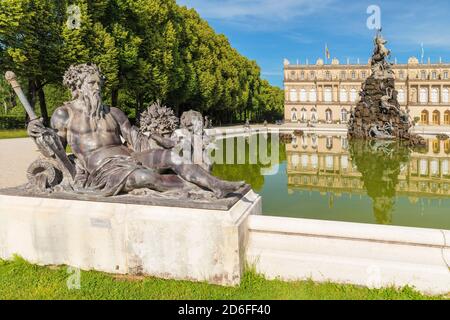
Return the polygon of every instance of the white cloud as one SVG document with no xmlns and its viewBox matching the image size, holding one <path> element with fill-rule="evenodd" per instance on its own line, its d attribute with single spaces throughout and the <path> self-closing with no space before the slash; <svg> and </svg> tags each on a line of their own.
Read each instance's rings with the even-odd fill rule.
<svg viewBox="0 0 450 320">
<path fill-rule="evenodd" d="M 313 43 L 318 39 L 315 39 L 306 34 L 295 32 L 287 32 L 287 33 L 283 35 L 283 36 L 293 42 L 308 45 Z"/>
<path fill-rule="evenodd" d="M 428 47 L 441 48 L 450 49 L 450 34 L 444 31 L 450 29 L 450 23 L 446 22 L 440 22 L 436 21 L 434 24 L 422 23 L 418 23 L 415 25 L 410 27 L 400 26 L 400 25 L 391 32 L 391 42 L 396 44 L 405 46 L 418 45 L 423 42 Z"/>
<path fill-rule="evenodd" d="M 263 76 L 269 77 L 278 76 L 282 76 L 283 74 L 283 72 L 279 71 L 262 71 L 261 74 Z"/>
<path fill-rule="evenodd" d="M 384 2 L 382 8 L 383 26 L 389 41 L 399 47 L 407 48 L 417 46 L 423 43 L 428 47 L 447 49 L 450 47 L 450 35 L 447 31 L 450 27 L 450 21 L 448 17 L 449 4 L 448 1 L 435 0 L 427 2 L 418 2 L 412 1 L 406 5 L 404 3 L 388 2 Z"/>
<path fill-rule="evenodd" d="M 366 12 L 367 6 L 375 2 L 371 0 L 343 1 L 332 0 L 176 0 L 181 5 L 185 5 L 198 11 L 203 18 L 218 20 L 242 30 L 283 32 L 279 35 L 293 42 L 305 45 L 313 43 L 318 40 L 325 41 L 325 39 L 317 39 L 317 33 L 330 37 L 337 36 L 343 36 L 365 38 L 373 33 L 368 31 L 365 25 L 368 16 Z M 428 46 L 446 48 L 450 48 L 450 33 L 446 32 L 450 27 L 448 16 L 449 2 L 444 0 L 435 0 L 430 2 L 408 1 L 395 1 L 379 0 L 375 3 L 380 6 L 382 11 L 382 23 L 387 37 L 393 42 L 403 45 L 411 45 L 423 42 Z"/>
</svg>

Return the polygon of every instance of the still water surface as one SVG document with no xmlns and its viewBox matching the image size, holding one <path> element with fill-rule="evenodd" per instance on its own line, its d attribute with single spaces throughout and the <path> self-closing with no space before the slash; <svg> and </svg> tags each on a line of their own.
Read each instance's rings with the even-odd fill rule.
<svg viewBox="0 0 450 320">
<path fill-rule="evenodd" d="M 338 134 L 320 136 L 313 134 L 295 138 L 291 143 L 285 144 L 280 142 L 278 152 L 272 153 L 270 136 L 260 134 L 245 138 L 246 150 L 243 164 L 236 164 L 238 157 L 242 157 L 242 152 L 237 152 L 237 137 L 218 142 L 218 154 L 222 153 L 224 158 L 235 158 L 234 164 L 216 164 L 212 173 L 223 178 L 234 180 L 246 180 L 262 197 L 264 215 L 341 221 L 443 229 L 450 230 L 450 141 L 440 141 L 435 138 L 429 138 L 427 147 L 420 150 L 414 150 L 396 143 L 370 143 L 359 141 L 349 142 L 346 137 Z M 260 142 L 268 141 L 268 153 L 277 156 L 268 164 L 250 164 L 249 143 L 253 138 Z"/>
</svg>

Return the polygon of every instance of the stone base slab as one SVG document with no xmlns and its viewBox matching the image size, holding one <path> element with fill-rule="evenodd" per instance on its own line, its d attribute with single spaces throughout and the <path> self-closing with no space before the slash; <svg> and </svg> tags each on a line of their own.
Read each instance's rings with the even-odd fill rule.
<svg viewBox="0 0 450 320">
<path fill-rule="evenodd" d="M 36 192 L 27 189 L 25 185 L 10 188 L 0 189 L 0 195 L 5 195 L 26 197 L 68 200 L 75 200 L 95 202 L 115 203 L 141 205 L 152 206 L 167 207 L 190 208 L 197 209 L 216 210 L 227 211 L 233 206 L 244 196 L 251 190 L 250 185 L 245 185 L 225 198 L 221 199 L 210 198 L 198 199 L 185 198 L 181 195 L 175 195 L 159 194 L 157 191 L 148 190 L 155 193 L 146 196 L 125 194 L 111 197 L 104 197 L 97 195 L 92 195 L 63 192 L 53 192 L 49 193 L 43 192 Z"/>
<path fill-rule="evenodd" d="M 41 265 L 66 265 L 86 270 L 96 270 L 110 273 L 140 275 L 141 274 L 164 278 L 200 281 L 223 285 L 239 285 L 245 262 L 245 250 L 248 231 L 246 221 L 250 214 L 261 214 L 261 198 L 251 190 L 228 210 L 215 210 L 84 201 L 4 195 L 0 195 L 0 259 L 10 259 L 16 254 L 33 263 Z"/>
<path fill-rule="evenodd" d="M 358 285 L 373 288 L 410 286 L 426 294 L 443 295 L 450 293 L 450 230 L 441 230 L 340 222 L 260 216 L 253 216 L 248 219 L 249 239 L 246 253 L 249 264 L 254 266 L 257 271 L 269 279 L 277 278 L 288 281 L 309 279 L 320 282 L 329 282 Z"/>
</svg>

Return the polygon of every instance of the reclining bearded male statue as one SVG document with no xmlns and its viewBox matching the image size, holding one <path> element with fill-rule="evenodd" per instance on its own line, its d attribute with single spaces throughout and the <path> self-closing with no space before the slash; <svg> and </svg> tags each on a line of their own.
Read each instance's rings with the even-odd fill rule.
<svg viewBox="0 0 450 320">
<path fill-rule="evenodd" d="M 32 120 L 28 126 L 29 135 L 34 138 L 39 147 L 48 136 L 59 137 L 59 140 L 50 145 L 60 145 L 60 147 L 50 147 L 50 153 L 56 153 L 61 158 L 65 158 L 65 154 L 61 154 L 61 145 L 64 151 L 68 143 L 76 159 L 69 160 L 74 164 L 71 187 L 77 193 L 97 194 L 106 197 L 130 192 L 139 189 L 149 189 L 161 192 L 176 190 L 184 190 L 193 184 L 204 190 L 212 191 L 216 198 L 223 198 L 241 188 L 245 182 L 228 182 L 216 178 L 198 164 L 187 163 L 172 150 L 177 142 L 153 133 L 149 138 L 132 125 L 124 113 L 119 109 L 105 106 L 102 102 L 101 93 L 104 80 L 98 67 L 92 64 L 83 64 L 75 66 L 71 66 L 64 76 L 64 83 L 71 91 L 73 100 L 56 109 L 51 119 L 51 129 L 45 127 L 41 120 Z M 163 148 L 151 148 L 150 138 Z M 173 174 L 165 174 L 168 170 Z M 49 148 L 44 146 L 41 150 Z"/>
</svg>

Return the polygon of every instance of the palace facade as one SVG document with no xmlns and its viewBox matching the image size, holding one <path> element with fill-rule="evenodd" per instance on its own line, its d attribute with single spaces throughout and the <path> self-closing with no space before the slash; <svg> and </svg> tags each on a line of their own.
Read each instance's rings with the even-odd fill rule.
<svg viewBox="0 0 450 320">
<path fill-rule="evenodd" d="M 361 89 L 361 85 L 371 73 L 369 64 L 361 65 L 340 64 L 337 59 L 333 59 L 331 64 L 324 64 L 323 59 L 318 59 L 315 65 L 292 65 L 286 59 L 284 65 L 285 113 L 285 122 L 290 123 L 345 123 L 349 120 L 351 109 L 360 101 L 359 93 Z M 411 117 L 420 125 L 450 125 L 450 103 L 449 99 L 450 81 L 449 75 L 450 69 L 450 64 L 420 64 L 417 58 L 411 57 L 406 64 L 394 64 L 393 68 L 396 78 L 396 88 L 398 92 L 398 99 L 403 109 L 409 110 Z"/>
</svg>

